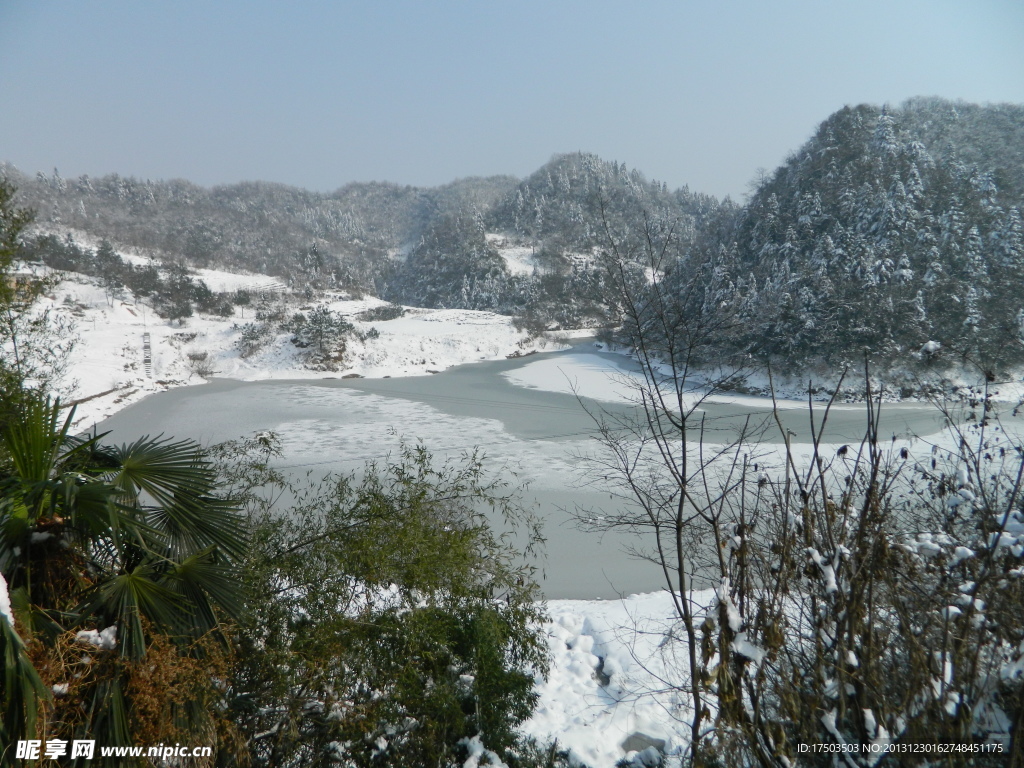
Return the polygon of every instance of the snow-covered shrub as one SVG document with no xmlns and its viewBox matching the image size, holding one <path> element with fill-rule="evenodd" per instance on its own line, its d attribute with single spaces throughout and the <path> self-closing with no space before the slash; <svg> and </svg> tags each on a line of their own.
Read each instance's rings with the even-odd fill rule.
<svg viewBox="0 0 1024 768">
<path fill-rule="evenodd" d="M 298 312 L 293 318 L 289 328 L 293 332 L 292 343 L 305 351 L 307 365 L 316 370 L 336 370 L 344 355 L 346 347 L 345 337 L 354 331 L 354 326 L 338 313 L 334 312 L 324 305 L 318 305 L 308 312 L 308 316 Z"/>
<path fill-rule="evenodd" d="M 951 412 L 952 439 L 923 462 L 902 445 L 880 443 L 876 432 L 877 406 L 869 405 L 866 437 L 859 447 L 826 452 L 822 447 L 803 461 L 789 454 L 783 475 L 743 475 L 731 490 L 730 514 L 720 515 L 723 575 L 716 606 L 701 626 L 706 673 L 717 710 L 714 750 L 735 764 L 785 765 L 800 758 L 799 746 L 820 743 L 856 745 L 844 758 L 849 766 L 876 766 L 888 744 L 985 745 L 1002 753 L 976 753 L 976 764 L 1022 749 L 1019 730 L 1024 655 L 1024 519 L 1021 486 L 1024 475 L 1024 447 L 1008 437 L 982 399 L 972 421 Z"/>
<path fill-rule="evenodd" d="M 241 357 L 247 358 L 257 354 L 268 345 L 274 336 L 273 330 L 270 323 L 258 321 L 251 323 L 246 323 L 240 327 L 240 333 L 235 345 Z"/>
<path fill-rule="evenodd" d="M 208 378 L 214 374 L 213 360 L 208 351 L 202 350 L 195 350 L 187 353 L 188 365 L 190 370 L 195 374 L 204 378 Z"/>
<path fill-rule="evenodd" d="M 398 304 L 392 303 L 386 303 L 369 309 L 364 311 L 359 314 L 357 319 L 364 322 L 381 321 L 387 321 L 403 317 L 406 311 L 404 307 Z"/>
</svg>

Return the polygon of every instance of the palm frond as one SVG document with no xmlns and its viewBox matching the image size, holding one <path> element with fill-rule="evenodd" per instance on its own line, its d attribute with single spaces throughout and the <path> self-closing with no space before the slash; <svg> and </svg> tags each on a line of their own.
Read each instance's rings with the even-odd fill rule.
<svg viewBox="0 0 1024 768">
<path fill-rule="evenodd" d="M 125 693 L 123 689 L 122 680 L 118 675 L 100 681 L 93 692 L 90 710 L 91 718 L 86 724 L 85 733 L 102 744 L 113 746 L 131 746 L 132 742 Z M 124 764 L 133 764 L 128 758 L 118 758 Z"/>
<path fill-rule="evenodd" d="M 49 693 L 29 659 L 24 644 L 12 625 L 5 616 L 0 616 L 0 658 L 3 666 L 1 678 L 3 684 L 0 688 L 0 746 L 13 745 L 19 740 L 34 737 L 39 701 L 48 699 Z M 0 765 L 8 765 L 7 758 L 11 758 L 10 764 L 14 764 L 13 755 L 0 755 Z M 6 584 L 0 576 L 0 589 L 6 589 Z"/>
<path fill-rule="evenodd" d="M 33 397 L 25 400 L 18 418 L 5 424 L 0 436 L 14 469 L 14 473 L 26 485 L 42 482 L 51 479 L 61 466 L 67 464 L 72 458 L 89 452 L 102 435 L 97 435 L 87 439 L 73 439 L 68 436 L 74 418 L 75 408 L 71 409 L 62 421 L 60 401 Z"/>
<path fill-rule="evenodd" d="M 153 564 L 147 563 L 102 582 L 98 585 L 78 612 L 83 615 L 93 615 L 105 621 L 117 622 L 118 628 L 118 643 L 121 655 L 128 658 L 139 659 L 145 655 L 146 641 L 142 620 L 143 616 L 159 629 L 177 632 L 188 626 L 191 612 L 178 595 L 158 582 L 159 574 Z"/>
<path fill-rule="evenodd" d="M 106 477 L 121 493 L 120 503 L 144 512 L 143 520 L 163 537 L 161 544 L 187 555 L 213 545 L 235 559 L 244 555 L 245 543 L 241 517 L 233 505 L 215 496 L 217 477 L 211 465 L 204 460 L 202 450 L 192 441 L 173 442 L 145 437 L 133 443 L 113 450 L 121 467 Z"/>
<path fill-rule="evenodd" d="M 236 570 L 221 562 L 217 562 L 212 550 L 208 549 L 190 557 L 174 566 L 166 575 L 162 583 L 169 589 L 180 596 L 183 602 L 193 607 L 197 619 L 202 619 L 202 628 L 211 629 L 218 624 L 212 606 L 217 606 L 232 618 L 239 618 L 244 608 L 244 593 L 238 580 Z"/>
</svg>

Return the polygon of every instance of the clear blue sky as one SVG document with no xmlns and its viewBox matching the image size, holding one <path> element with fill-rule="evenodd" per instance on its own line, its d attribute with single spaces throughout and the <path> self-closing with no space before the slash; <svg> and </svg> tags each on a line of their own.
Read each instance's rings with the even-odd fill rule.
<svg viewBox="0 0 1024 768">
<path fill-rule="evenodd" d="M 581 150 L 622 162 L 674 187 L 742 198 L 758 168 L 772 169 L 809 136 L 819 122 L 844 104 L 898 102 L 913 95 L 934 95 L 971 101 L 1024 103 L 1024 2 L 1013 0 L 704 1 L 624 2 L 445 1 L 387 2 L 220 0 L 0 0 L 0 157 L 28 173 L 57 167 L 65 177 L 113 173 L 144 178 L 185 178 L 206 186 L 258 178 L 327 191 L 351 181 L 383 180 L 431 186 L 465 176 L 499 174 L 528 175 L 556 153 Z"/>
</svg>

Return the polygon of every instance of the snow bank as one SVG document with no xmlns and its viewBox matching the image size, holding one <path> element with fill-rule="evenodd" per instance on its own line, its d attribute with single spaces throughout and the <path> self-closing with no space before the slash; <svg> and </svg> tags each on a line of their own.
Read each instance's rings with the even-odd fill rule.
<svg viewBox="0 0 1024 768">
<path fill-rule="evenodd" d="M 513 385 L 553 392 L 573 394 L 603 402 L 620 403 L 636 402 L 638 389 L 646 386 L 643 376 L 627 356 L 622 356 L 621 362 L 615 358 L 580 351 L 561 356 L 556 360 L 546 359 L 533 362 L 521 368 L 503 374 Z M 729 404 L 755 408 L 772 408 L 772 399 L 746 395 L 718 394 L 709 395 L 705 388 L 694 386 L 684 397 L 684 406 L 691 407 L 704 403 Z M 806 401 L 779 399 L 776 405 L 781 409 L 806 409 Z M 843 406 L 837 405 L 833 408 L 864 408 L 859 405 Z"/>
<path fill-rule="evenodd" d="M 537 360 L 522 367 L 502 374 L 509 382 L 517 386 L 558 393 L 577 394 L 583 397 L 606 402 L 628 402 L 642 380 L 634 371 L 630 370 L 625 359 L 620 364 L 616 360 L 585 352 L 573 352 L 554 359 Z"/>
<path fill-rule="evenodd" d="M 2 573 L 0 573 L 0 617 L 8 622 L 14 628 L 14 620 L 7 583 Z"/>
<path fill-rule="evenodd" d="M 688 743 L 685 733 L 693 714 L 690 698 L 682 689 L 687 648 L 677 632 L 671 595 L 665 591 L 606 601 L 558 600 L 547 602 L 550 620 L 544 627 L 553 664 L 547 682 L 538 678 L 536 689 L 540 697 L 534 716 L 524 724 L 523 731 L 543 742 L 555 739 L 578 760 L 596 768 L 614 765 L 620 760 L 653 748 L 667 755 L 681 755 Z M 693 594 L 697 604 L 706 608 L 712 604 L 714 592 L 710 590 Z"/>
</svg>

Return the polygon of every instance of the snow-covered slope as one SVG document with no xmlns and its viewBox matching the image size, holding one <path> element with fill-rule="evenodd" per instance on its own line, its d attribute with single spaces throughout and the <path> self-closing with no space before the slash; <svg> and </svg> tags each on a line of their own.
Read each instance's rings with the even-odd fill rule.
<svg viewBox="0 0 1024 768">
<path fill-rule="evenodd" d="M 537 266 L 534 257 L 535 248 L 531 246 L 516 245 L 509 243 L 505 236 L 495 233 L 486 233 L 486 240 L 497 248 L 499 254 L 503 259 L 510 274 L 517 275 L 531 275 Z"/>
<path fill-rule="evenodd" d="M 510 318 L 485 312 L 410 308 L 405 316 L 389 321 L 360 322 L 357 314 L 384 303 L 376 299 L 348 300 L 337 298 L 323 302 L 333 311 L 345 315 L 362 334 L 376 328 L 377 338 L 351 339 L 338 371 L 318 372 L 304 367 L 300 351 L 290 343 L 291 333 L 279 332 L 263 350 L 245 359 L 236 348 L 241 326 L 253 320 L 252 308 L 236 307 L 232 318 L 198 314 L 179 324 L 162 319 L 144 304 L 109 297 L 94 279 L 71 273 L 40 305 L 73 318 L 78 340 L 70 362 L 69 397 L 78 400 L 78 423 L 92 423 L 151 393 L 177 386 L 203 383 L 209 375 L 247 380 L 275 378 L 322 378 L 354 375 L 372 377 L 419 375 L 468 362 L 497 359 L 537 349 L 556 349 L 558 344 L 544 339 L 529 340 L 512 326 Z M 210 272 L 200 275 L 211 287 L 229 290 L 250 286 L 271 287 L 273 277 Z M 145 334 L 149 334 L 149 362 L 146 366 Z M 294 311 L 309 307 L 295 303 Z"/>
</svg>

